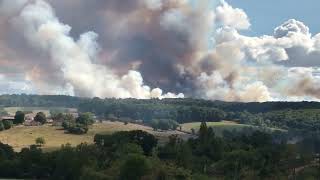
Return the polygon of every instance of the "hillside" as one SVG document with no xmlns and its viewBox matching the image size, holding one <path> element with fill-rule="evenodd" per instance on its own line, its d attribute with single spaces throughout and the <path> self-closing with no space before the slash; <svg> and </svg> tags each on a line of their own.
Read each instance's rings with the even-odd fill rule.
<svg viewBox="0 0 320 180">
<path fill-rule="evenodd" d="M 180 99 L 131 99 L 116 99 L 112 98 L 108 99 L 94 98 L 84 98 L 68 96 L 50 96 L 28 95 L 2 95 L 0 98 L 0 106 L 5 107 L 49 107 L 74 108 L 79 110 L 79 112 L 91 112 L 99 117 L 107 119 L 125 120 L 131 122 L 138 121 L 148 125 L 154 119 L 168 119 L 173 120 L 181 124 L 194 122 L 195 118 L 199 122 L 205 121 L 208 122 L 216 122 L 222 119 L 227 119 L 236 120 L 242 124 L 298 131 L 316 131 L 320 129 L 320 102 L 271 102 L 259 103 L 255 102 L 247 103 L 214 101 L 188 98 Z"/>
<path fill-rule="evenodd" d="M 182 137 L 189 136 L 185 134 L 177 131 L 156 132 L 152 130 L 152 128 L 140 125 L 130 123 L 126 125 L 120 122 L 114 122 L 106 121 L 102 123 L 97 123 L 92 126 L 87 134 L 82 135 L 78 135 L 68 134 L 63 130 L 59 127 L 48 125 L 31 127 L 21 126 L 17 126 L 9 130 L 4 131 L 0 132 L 0 142 L 8 144 L 18 151 L 25 147 L 29 147 L 30 145 L 35 144 L 35 139 L 39 137 L 43 137 L 45 139 L 46 143 L 43 148 L 46 150 L 58 149 L 61 145 L 69 143 L 74 146 L 82 143 L 86 143 L 90 144 L 93 143 L 93 139 L 96 134 L 109 134 L 120 131 L 141 130 L 146 131 L 154 135 L 159 139 L 161 143 L 165 142 L 170 135 L 174 134 L 178 134 Z"/>
<path fill-rule="evenodd" d="M 243 131 L 247 129 L 260 130 L 262 130 L 261 127 L 243 124 L 241 124 L 231 121 L 223 121 L 219 122 L 207 122 L 207 126 L 213 128 L 215 134 L 219 136 L 222 136 L 224 131 L 233 132 L 239 132 Z M 193 128 L 195 132 L 198 132 L 201 123 L 199 122 L 194 122 L 192 123 L 187 123 L 180 125 L 182 126 L 182 130 L 186 132 L 192 132 L 192 130 Z M 269 128 L 265 128 L 267 129 L 262 129 L 264 130 L 269 131 L 276 131 L 274 130 L 285 131 L 281 129 Z"/>
</svg>

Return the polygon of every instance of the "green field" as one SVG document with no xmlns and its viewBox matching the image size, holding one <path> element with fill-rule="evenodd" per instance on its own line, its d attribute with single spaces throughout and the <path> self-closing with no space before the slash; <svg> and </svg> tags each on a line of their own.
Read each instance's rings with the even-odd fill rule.
<svg viewBox="0 0 320 180">
<path fill-rule="evenodd" d="M 53 111 L 67 112 L 74 111 L 72 112 L 77 111 L 77 109 L 69 108 L 53 107 L 5 107 L 4 110 L 10 115 L 16 115 L 14 114 L 18 111 L 30 111 L 34 113 L 41 112 L 45 113 L 48 117 L 50 115 L 50 111 L 55 110 Z"/>
<path fill-rule="evenodd" d="M 128 125 L 124 125 L 124 123 L 118 122 L 111 122 L 107 121 L 102 123 L 97 123 L 90 127 L 89 132 L 84 135 L 74 135 L 65 133 L 64 130 L 61 130 L 60 127 L 56 127 L 49 125 L 40 126 L 32 127 L 21 126 L 17 126 L 9 130 L 3 131 L 0 132 L 0 142 L 11 145 L 17 151 L 21 150 L 21 148 L 27 147 L 35 143 L 35 139 L 39 137 L 43 137 L 45 139 L 46 143 L 43 148 L 46 150 L 58 149 L 61 145 L 69 143 L 72 145 L 77 145 L 81 143 L 93 143 L 94 135 L 98 133 L 103 134 L 108 134 L 113 133 L 119 131 L 142 130 L 146 131 L 153 134 L 158 138 L 161 143 L 167 140 L 168 136 L 175 134 L 179 134 L 184 136 L 186 134 L 179 132 L 175 131 L 157 132 L 153 131 L 152 128 L 140 125 L 134 124 L 129 123 Z"/>
<path fill-rule="evenodd" d="M 239 132 L 247 128 L 251 128 L 259 130 L 260 129 L 262 129 L 259 127 L 250 125 L 242 124 L 237 123 L 232 121 L 222 121 L 220 122 L 207 122 L 207 126 L 210 127 L 212 127 L 216 135 L 221 136 L 224 130 L 225 131 L 237 131 Z M 180 125 L 182 126 L 182 130 L 186 132 L 192 132 L 191 129 L 193 129 L 197 132 L 199 130 L 201 123 L 202 122 L 195 122 L 193 123 L 187 123 Z M 281 129 L 277 129 L 267 128 L 270 130 L 279 130 Z"/>
</svg>

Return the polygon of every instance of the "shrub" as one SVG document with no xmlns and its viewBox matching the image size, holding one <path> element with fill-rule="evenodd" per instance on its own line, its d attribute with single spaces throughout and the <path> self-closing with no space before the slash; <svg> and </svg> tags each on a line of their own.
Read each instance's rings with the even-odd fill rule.
<svg viewBox="0 0 320 180">
<path fill-rule="evenodd" d="M 21 111 L 17 111 L 14 118 L 14 124 L 22 124 L 25 120 L 25 113 Z"/>
<path fill-rule="evenodd" d="M 5 130 L 4 125 L 2 121 L 0 121 L 0 131 L 1 131 Z"/>
<path fill-rule="evenodd" d="M 73 126 L 74 123 L 72 122 L 67 121 L 63 121 L 62 123 L 62 127 L 67 130 L 68 128 L 69 130 L 69 127 Z"/>
<path fill-rule="evenodd" d="M 42 112 L 41 112 L 37 113 L 38 114 L 34 117 L 34 121 L 39 122 L 42 124 L 45 124 L 47 120 L 46 117 L 46 115 Z"/>
<path fill-rule="evenodd" d="M 156 130 L 160 129 L 161 130 L 176 130 L 179 125 L 176 121 L 169 119 L 155 119 L 151 121 L 150 124 L 153 129 Z"/>
<path fill-rule="evenodd" d="M 136 154 L 131 154 L 133 155 L 129 155 L 128 157 L 122 165 L 121 164 L 120 171 L 120 178 L 124 180 L 137 180 L 141 179 L 144 175 L 148 174 L 151 169 L 151 165 L 149 161 L 144 156 Z"/>
<path fill-rule="evenodd" d="M 4 128 L 5 130 L 10 129 L 13 125 L 13 121 L 8 120 L 4 120 L 3 123 Z"/>
<path fill-rule="evenodd" d="M 67 131 L 72 134 L 78 134 L 78 135 L 82 134 L 86 134 L 88 131 L 88 126 L 81 124 L 77 124 L 79 123 L 71 125 L 67 128 Z"/>
<path fill-rule="evenodd" d="M 44 138 L 42 137 L 38 137 L 37 139 L 36 137 L 35 143 L 36 141 L 36 145 L 41 146 L 42 146 L 46 143 Z"/>
<path fill-rule="evenodd" d="M 92 125 L 94 122 L 93 114 L 91 113 L 82 113 L 84 114 L 80 114 L 80 116 L 76 119 L 76 123 L 81 124 L 88 126 L 88 125 Z"/>
</svg>

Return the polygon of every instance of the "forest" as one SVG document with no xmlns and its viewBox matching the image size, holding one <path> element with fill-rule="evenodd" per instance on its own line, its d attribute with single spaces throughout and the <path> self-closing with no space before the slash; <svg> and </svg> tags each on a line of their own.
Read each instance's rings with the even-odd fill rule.
<svg viewBox="0 0 320 180">
<path fill-rule="evenodd" d="M 263 127 L 278 128 L 285 130 L 315 132 L 320 130 L 320 102 L 267 102 L 261 103 L 253 102 L 249 103 L 233 102 L 212 101 L 206 100 L 184 98 L 186 99 L 151 99 L 147 100 L 129 99 L 118 99 L 84 98 L 69 96 L 54 96 L 24 95 L 0 95 L 0 106 L 49 107 L 59 107 L 76 108 L 81 112 L 90 112 L 101 118 L 121 120 L 125 121 L 142 122 L 150 125 L 153 120 L 167 119 L 175 121 L 179 123 L 196 122 L 208 122 L 226 120 L 231 120 L 246 124 Z"/>
<path fill-rule="evenodd" d="M 316 154 L 320 152 L 320 136 L 312 141 L 305 140 L 297 144 L 288 144 L 284 141 L 278 141 L 273 135 L 257 131 L 248 131 L 244 134 L 227 134 L 223 137 L 216 137 L 211 128 L 202 123 L 197 138 L 190 139 L 185 142 L 174 135 L 170 136 L 169 141 L 165 144 L 160 146 L 157 139 L 152 135 L 143 131 L 118 132 L 111 135 L 96 134 L 93 145 L 81 144 L 75 147 L 64 145 L 58 150 L 51 152 L 43 152 L 38 145 L 32 145 L 18 153 L 14 152 L 10 146 L 0 143 L 0 177 L 9 178 L 70 180 L 86 180 L 90 179 L 99 180 L 131 180 L 150 179 L 165 180 L 169 179 L 186 180 L 227 179 L 286 179 L 294 178 L 303 179 L 307 178 L 314 179 L 320 176 L 320 170 L 315 161 Z M 300 171 L 296 172 L 299 167 Z"/>
<path fill-rule="evenodd" d="M 175 135 L 171 135 L 165 144 L 159 144 L 156 136 L 140 130 L 124 132 L 120 131 L 113 134 L 96 134 L 94 138 L 94 144 L 81 144 L 75 147 L 67 144 L 54 151 L 46 152 L 37 144 L 24 148 L 19 152 L 15 152 L 11 146 L 0 143 L 0 177 L 6 178 L 76 180 L 80 179 L 125 180 L 155 179 L 159 180 L 176 179 L 180 180 L 233 179 L 303 179 L 307 178 L 314 179 L 320 176 L 318 157 L 320 153 L 320 103 L 314 102 L 282 102 L 246 103 L 211 101 L 195 99 L 149 99 L 151 100 L 83 98 L 67 96 L 10 95 L 1 95 L 0 100 L 1 107 L 15 106 L 34 107 L 38 106 L 49 107 L 60 107 L 77 108 L 81 115 L 72 123 L 65 121 L 62 125 L 66 132 L 80 135 L 87 132 L 89 127 L 93 122 L 93 116 L 102 119 L 128 122 L 133 123 L 143 123 L 150 126 L 155 130 L 176 130 L 181 123 L 192 122 L 202 122 L 199 131 L 193 133 L 193 138 L 187 139 L 182 139 Z M 261 129 L 249 128 L 242 131 L 225 131 L 222 136 L 217 136 L 212 127 L 208 127 L 206 122 L 212 122 L 230 120 L 238 123 L 251 125 Z M 68 119 L 68 115 L 57 114 L 57 118 Z M 269 127 L 277 130 L 267 131 Z M 2 113 L 6 113 L 0 108 Z"/>
</svg>

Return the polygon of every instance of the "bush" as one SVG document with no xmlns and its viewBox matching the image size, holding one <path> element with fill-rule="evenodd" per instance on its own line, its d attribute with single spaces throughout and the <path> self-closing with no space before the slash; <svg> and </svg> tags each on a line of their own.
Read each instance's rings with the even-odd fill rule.
<svg viewBox="0 0 320 180">
<path fill-rule="evenodd" d="M 37 137 L 35 141 L 38 146 L 43 146 L 46 142 L 44 138 L 42 137 L 38 137 L 38 139 Z"/>
<path fill-rule="evenodd" d="M 0 131 L 1 131 L 5 130 L 4 125 L 2 121 L 0 121 Z"/>
<path fill-rule="evenodd" d="M 8 113 L 5 109 L 1 108 L 0 109 L 0 116 L 7 116 L 8 114 Z"/>
<path fill-rule="evenodd" d="M 41 112 L 37 113 L 38 114 L 34 117 L 34 121 L 39 122 L 42 124 L 45 124 L 47 120 L 46 117 L 46 115 L 42 112 Z"/>
<path fill-rule="evenodd" d="M 76 123 L 78 124 L 73 124 L 68 127 L 67 130 L 69 133 L 74 134 L 79 134 L 77 135 L 86 134 L 88 131 L 88 126 L 81 124 Z"/>
<path fill-rule="evenodd" d="M 176 121 L 169 119 L 155 119 L 151 121 L 150 124 L 153 129 L 156 130 L 160 129 L 161 130 L 176 130 L 179 125 Z"/>
<path fill-rule="evenodd" d="M 151 168 L 150 162 L 144 156 L 136 154 L 131 154 L 133 155 L 129 155 L 127 159 L 125 161 L 120 168 L 120 178 L 124 180 L 139 180 L 150 172 Z"/>
<path fill-rule="evenodd" d="M 68 127 L 72 127 L 75 123 L 74 122 L 64 121 L 62 123 L 62 127 L 67 130 L 68 129 L 70 128 Z"/>
<path fill-rule="evenodd" d="M 84 168 L 82 171 L 80 178 L 80 180 L 89 180 L 87 179 L 96 180 L 105 180 L 112 179 L 106 175 L 105 174 L 101 172 L 97 172 L 95 169 L 91 168 Z"/>
<path fill-rule="evenodd" d="M 84 126 L 92 125 L 94 122 L 93 114 L 91 113 L 82 113 L 84 114 L 80 114 L 80 116 L 76 119 L 76 123 L 86 125 Z"/>
<path fill-rule="evenodd" d="M 13 122 L 9 120 L 5 120 L 4 119 L 3 124 L 5 130 L 9 129 L 13 126 Z"/>
<path fill-rule="evenodd" d="M 14 124 L 22 124 L 25 120 L 25 113 L 21 111 L 17 111 L 14 118 Z"/>
</svg>

